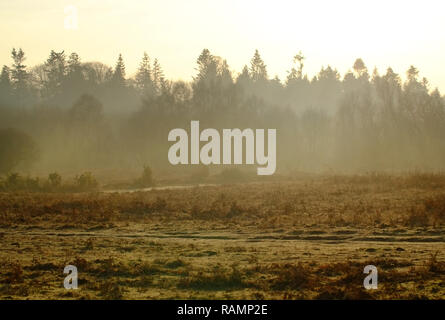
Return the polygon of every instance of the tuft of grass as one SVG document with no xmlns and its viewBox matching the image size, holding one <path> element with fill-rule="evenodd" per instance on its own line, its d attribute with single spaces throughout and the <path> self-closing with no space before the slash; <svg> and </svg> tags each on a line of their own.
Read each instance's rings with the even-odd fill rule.
<svg viewBox="0 0 445 320">
<path fill-rule="evenodd" d="M 438 261 L 437 257 L 439 253 L 439 251 L 438 251 L 433 254 L 431 254 L 429 259 L 426 264 L 427 271 L 438 274 L 442 274 L 445 275 L 445 261 Z"/>
<path fill-rule="evenodd" d="M 101 284 L 99 288 L 100 292 L 104 299 L 111 300 L 119 300 L 123 298 L 123 294 L 122 290 L 116 281 L 106 281 Z"/>
<path fill-rule="evenodd" d="M 191 276 L 186 277 L 180 280 L 177 287 L 184 289 L 209 290 L 213 291 L 226 290 L 232 290 L 244 288 L 248 286 L 242 278 L 241 272 L 234 267 L 230 273 L 224 273 L 219 270 L 215 270 L 209 274 L 205 274 L 201 272 Z"/>
<path fill-rule="evenodd" d="M 181 259 L 177 259 L 166 263 L 165 266 L 165 267 L 170 269 L 174 269 L 188 265 Z"/>
<path fill-rule="evenodd" d="M 423 227 L 432 225 L 439 226 L 445 224 L 445 194 L 440 194 L 435 196 L 424 199 L 421 203 L 411 207 L 409 214 L 405 220 L 405 224 L 412 227 Z"/>
<path fill-rule="evenodd" d="M 6 281 L 11 284 L 16 283 L 22 283 L 23 281 L 24 271 L 22 265 L 18 262 L 14 262 L 10 264 L 9 271 L 6 276 Z"/>
<path fill-rule="evenodd" d="M 310 269 L 299 262 L 298 264 L 285 264 L 283 265 L 275 264 L 270 267 L 272 273 L 276 274 L 276 277 L 272 281 L 271 288 L 275 290 L 296 290 L 308 287 L 312 282 L 312 278 Z"/>
</svg>

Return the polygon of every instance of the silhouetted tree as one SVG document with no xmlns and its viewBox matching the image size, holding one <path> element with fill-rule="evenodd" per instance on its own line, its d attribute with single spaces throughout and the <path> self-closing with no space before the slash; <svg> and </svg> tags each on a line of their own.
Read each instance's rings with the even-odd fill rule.
<svg viewBox="0 0 445 320">
<path fill-rule="evenodd" d="M 78 54 L 74 52 L 70 54 L 68 61 L 68 75 L 75 75 L 79 74 L 79 76 L 82 72 L 82 69 L 81 60 Z"/>
<path fill-rule="evenodd" d="M 278 128 L 279 161 L 290 168 L 318 170 L 327 166 L 337 170 L 364 170 L 426 168 L 442 168 L 445 158 L 445 101 L 438 90 L 431 90 L 428 80 L 420 77 L 417 69 L 411 65 L 404 83 L 390 67 L 381 76 L 376 68 L 370 76 L 363 59 L 357 59 L 347 73 L 342 76 L 331 66 L 324 67 L 310 79 L 304 73 L 305 56 L 300 52 L 293 57 L 293 63 L 283 84 L 277 76 L 269 78 L 266 66 L 257 49 L 250 63 L 250 67 L 245 65 L 234 81 L 228 62 L 204 48 L 196 61 L 196 71 L 191 82 L 167 80 L 157 59 L 151 65 L 149 57 L 145 52 L 135 77 L 126 78 L 124 62 L 120 54 L 114 69 L 100 62 L 82 62 L 76 53 L 71 53 L 67 59 L 64 53 L 52 51 L 46 61 L 27 70 L 23 50 L 12 49 L 13 65 L 9 68 L 4 65 L 0 75 L 0 128 L 12 126 L 30 132 L 43 149 L 41 163 L 52 169 L 55 164 L 60 170 L 67 166 L 79 168 L 109 164 L 165 166 L 165 157 L 159 157 L 169 149 L 165 138 L 171 128 L 188 126 L 191 119 L 199 119 L 203 127 L 222 128 Z"/>
<path fill-rule="evenodd" d="M 46 79 L 45 88 L 45 96 L 48 100 L 60 94 L 60 90 L 66 74 L 66 59 L 64 51 L 58 53 L 53 50 L 52 49 L 50 55 L 45 64 Z"/>
<path fill-rule="evenodd" d="M 138 71 L 135 77 L 136 84 L 142 95 L 146 98 L 153 95 L 154 93 L 154 87 L 152 79 L 152 73 L 150 65 L 150 60 L 148 55 L 145 51 L 141 62 L 139 66 Z"/>
<path fill-rule="evenodd" d="M 242 70 L 242 71 L 238 76 L 236 80 L 236 83 L 242 85 L 244 85 L 249 84 L 251 79 L 247 65 L 245 65 Z"/>
<path fill-rule="evenodd" d="M 359 78 L 363 76 L 368 72 L 365 64 L 361 58 L 359 58 L 354 62 L 353 69 L 358 79 Z"/>
<path fill-rule="evenodd" d="M 298 63 L 298 67 L 293 66 L 289 72 L 288 70 L 288 74 L 287 78 L 286 83 L 297 80 L 298 79 L 302 79 L 303 75 L 304 60 L 305 58 L 300 50 L 297 55 L 295 55 L 293 59 L 293 64 Z"/>
<path fill-rule="evenodd" d="M 255 52 L 253 58 L 251 59 L 250 74 L 251 77 L 254 82 L 267 80 L 268 78 L 266 67 L 266 66 L 260 55 L 258 50 L 255 50 Z"/>
<path fill-rule="evenodd" d="M 86 74 L 86 78 L 90 86 L 95 86 L 103 84 L 107 82 L 111 81 L 113 74 L 113 69 L 108 66 L 100 62 L 87 62 L 82 65 L 85 73 Z"/>
<path fill-rule="evenodd" d="M 161 66 L 157 58 L 156 57 L 153 64 L 153 68 L 152 72 L 153 74 L 152 78 L 155 91 L 158 95 L 162 93 L 166 87 L 165 77 Z"/>
<path fill-rule="evenodd" d="M 23 106 L 28 99 L 30 94 L 28 84 L 28 74 L 26 71 L 26 66 L 23 64 L 26 59 L 25 54 L 20 47 L 17 51 L 14 47 L 11 54 L 13 60 L 13 64 L 11 70 L 11 81 L 14 92 L 15 99 L 19 105 Z"/>
<path fill-rule="evenodd" d="M 118 86 L 122 87 L 125 86 L 125 75 L 126 77 L 125 65 L 121 54 L 120 53 L 116 64 L 116 65 L 114 69 L 112 80 L 115 85 Z"/>
</svg>

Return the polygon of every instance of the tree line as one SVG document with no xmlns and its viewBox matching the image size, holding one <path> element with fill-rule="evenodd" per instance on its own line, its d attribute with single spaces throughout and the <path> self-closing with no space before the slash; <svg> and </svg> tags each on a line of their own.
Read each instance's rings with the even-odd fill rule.
<svg viewBox="0 0 445 320">
<path fill-rule="evenodd" d="M 156 168 L 170 168 L 167 159 L 169 129 L 180 127 L 187 128 L 191 120 L 200 120 L 202 127 L 223 128 L 277 128 L 277 170 L 339 171 L 400 170 L 442 170 L 445 157 L 445 101 L 438 89 L 431 89 L 427 79 L 419 77 L 419 71 L 413 66 L 407 69 L 405 81 L 389 67 L 382 75 L 375 68 L 371 73 L 361 59 L 357 59 L 346 74 L 342 75 L 334 68 L 328 65 L 311 78 L 305 73 L 304 65 L 306 58 L 300 51 L 292 60 L 285 80 L 270 76 L 266 65 L 257 49 L 248 64 L 239 72 L 232 71 L 227 61 L 205 49 L 198 55 L 193 81 L 172 81 L 167 79 L 158 60 L 144 53 L 135 76 L 127 77 L 123 56 L 119 55 L 114 68 L 99 62 L 82 62 L 78 54 L 52 51 L 46 61 L 31 68 L 26 66 L 26 55 L 20 48 L 11 51 L 12 64 L 3 66 L 0 78 L 0 128 L 15 128 L 31 136 L 39 147 L 39 159 L 34 166 L 62 170 L 73 170 L 103 168 L 133 168 L 148 163 Z"/>
</svg>

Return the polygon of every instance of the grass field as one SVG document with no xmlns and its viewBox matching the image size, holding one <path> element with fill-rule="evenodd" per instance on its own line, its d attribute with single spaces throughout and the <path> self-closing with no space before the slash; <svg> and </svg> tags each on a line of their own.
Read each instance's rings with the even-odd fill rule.
<svg viewBox="0 0 445 320">
<path fill-rule="evenodd" d="M 421 174 L 400 175 L 371 174 L 360 176 L 319 176 L 294 178 L 277 182 L 261 182 L 130 192 L 62 193 L 0 193 L 0 298 L 5 299 L 445 299 L 445 175 Z M 65 290 L 63 268 L 69 264 L 76 265 L 79 273 L 79 290 Z M 378 268 L 378 290 L 363 289 L 363 268 L 370 263 Z"/>
</svg>

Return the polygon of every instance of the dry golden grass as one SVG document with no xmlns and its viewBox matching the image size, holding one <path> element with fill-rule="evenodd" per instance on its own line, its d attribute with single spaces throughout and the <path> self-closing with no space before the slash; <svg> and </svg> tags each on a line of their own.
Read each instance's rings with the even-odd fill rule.
<svg viewBox="0 0 445 320">
<path fill-rule="evenodd" d="M 259 182 L 130 193 L 0 193 L 0 299 L 40 298 L 45 299 L 195 299 L 227 299 L 443 299 L 445 295 L 445 177 L 441 175 L 416 174 L 396 176 L 380 174 L 359 176 L 322 176 L 263 183 Z M 369 264 L 375 265 L 379 271 L 379 289 L 366 291 L 363 286 L 363 267 Z M 79 273 L 79 290 L 63 289 L 63 267 L 69 264 L 77 266 Z"/>
</svg>

